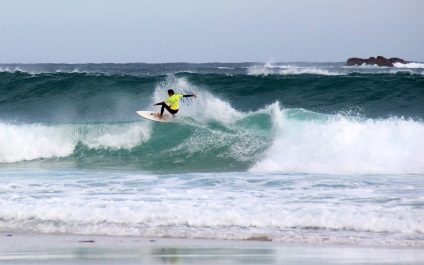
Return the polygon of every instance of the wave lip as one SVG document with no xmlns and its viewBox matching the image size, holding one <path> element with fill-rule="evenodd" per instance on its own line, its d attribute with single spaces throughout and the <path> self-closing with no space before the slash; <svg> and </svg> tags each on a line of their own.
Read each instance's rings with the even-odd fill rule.
<svg viewBox="0 0 424 265">
<path fill-rule="evenodd" d="M 0 72 L 12 73 L 21 72 L 27 72 L 23 70 L 19 67 L 18 66 L 14 67 L 4 67 L 0 66 Z M 29 71 L 28 73 L 30 73 Z"/>
</svg>

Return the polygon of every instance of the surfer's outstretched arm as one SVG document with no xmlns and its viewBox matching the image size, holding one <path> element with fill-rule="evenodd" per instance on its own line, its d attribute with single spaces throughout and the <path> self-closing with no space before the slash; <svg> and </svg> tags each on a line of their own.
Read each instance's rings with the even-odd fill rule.
<svg viewBox="0 0 424 265">
<path fill-rule="evenodd" d="M 166 102 L 160 102 L 153 105 L 157 106 L 155 105 L 161 105 L 165 103 Z"/>
<path fill-rule="evenodd" d="M 183 95 L 183 97 L 196 97 L 196 95 L 194 94 L 185 94 L 187 95 Z"/>
</svg>

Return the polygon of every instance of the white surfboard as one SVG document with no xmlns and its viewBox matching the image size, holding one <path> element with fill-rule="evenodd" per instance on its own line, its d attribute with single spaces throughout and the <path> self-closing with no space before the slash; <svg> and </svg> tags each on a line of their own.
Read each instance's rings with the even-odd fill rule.
<svg viewBox="0 0 424 265">
<path fill-rule="evenodd" d="M 168 122 L 172 121 L 173 117 L 170 115 L 166 113 L 165 112 L 161 118 L 159 114 L 159 113 L 151 111 L 136 111 L 137 114 L 146 119 L 158 122 Z"/>
</svg>

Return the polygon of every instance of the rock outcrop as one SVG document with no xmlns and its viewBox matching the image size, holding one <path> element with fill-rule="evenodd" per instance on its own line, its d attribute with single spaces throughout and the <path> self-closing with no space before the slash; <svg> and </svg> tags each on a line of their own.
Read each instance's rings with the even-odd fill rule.
<svg viewBox="0 0 424 265">
<path fill-rule="evenodd" d="M 393 67 L 395 62 L 396 63 L 400 63 L 405 64 L 409 62 L 399 58 L 386 58 L 382 56 L 378 56 L 376 57 L 370 57 L 367 59 L 352 57 L 354 58 L 349 58 L 346 62 L 347 67 L 348 66 L 353 66 L 366 64 L 367 65 L 373 65 L 389 67 Z"/>
</svg>

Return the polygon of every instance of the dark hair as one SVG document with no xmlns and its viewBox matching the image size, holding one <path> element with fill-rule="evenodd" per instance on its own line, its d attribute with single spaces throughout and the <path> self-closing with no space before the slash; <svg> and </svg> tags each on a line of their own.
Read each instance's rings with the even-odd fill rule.
<svg viewBox="0 0 424 265">
<path fill-rule="evenodd" d="M 169 89 L 168 92 L 168 94 L 174 94 L 174 91 L 171 89 Z"/>
</svg>

